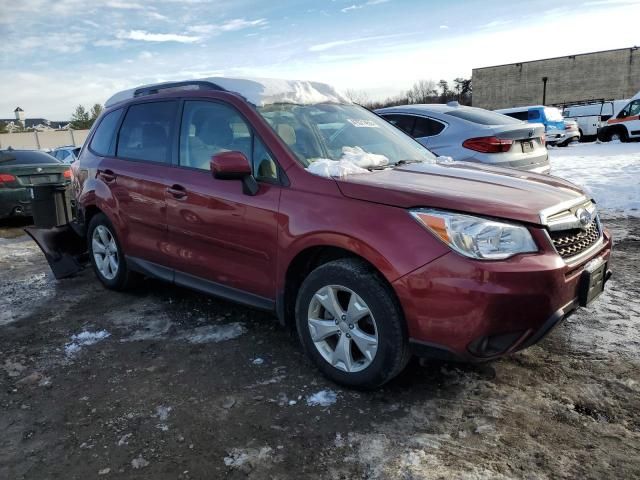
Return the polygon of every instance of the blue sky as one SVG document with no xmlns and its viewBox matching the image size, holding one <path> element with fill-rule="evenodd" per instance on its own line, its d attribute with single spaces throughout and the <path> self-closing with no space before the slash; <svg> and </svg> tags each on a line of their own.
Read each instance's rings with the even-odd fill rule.
<svg viewBox="0 0 640 480">
<path fill-rule="evenodd" d="M 67 119 L 77 104 L 103 103 L 115 91 L 150 82 L 217 75 L 281 77 L 325 81 L 343 89 L 363 90 L 372 99 L 398 94 L 417 80 L 468 77 L 475 67 L 639 45 L 638 25 L 630 20 L 640 18 L 640 0 L 579 1 L 563 2 L 544 0 L 519 1 L 333 0 L 297 1 L 207 0 L 0 0 L 0 34 L 3 46 L 0 55 L 0 118 L 10 118 L 16 105 L 22 106 L 28 117 Z"/>
</svg>

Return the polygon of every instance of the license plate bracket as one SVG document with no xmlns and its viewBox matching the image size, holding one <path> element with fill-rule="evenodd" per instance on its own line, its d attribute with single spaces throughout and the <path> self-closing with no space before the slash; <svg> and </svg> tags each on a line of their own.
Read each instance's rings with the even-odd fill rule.
<svg viewBox="0 0 640 480">
<path fill-rule="evenodd" d="M 590 262 L 585 268 L 585 270 L 582 274 L 579 285 L 578 298 L 580 306 L 587 306 L 603 293 L 606 277 L 607 267 L 607 263 L 601 260 L 600 261 Z"/>
</svg>

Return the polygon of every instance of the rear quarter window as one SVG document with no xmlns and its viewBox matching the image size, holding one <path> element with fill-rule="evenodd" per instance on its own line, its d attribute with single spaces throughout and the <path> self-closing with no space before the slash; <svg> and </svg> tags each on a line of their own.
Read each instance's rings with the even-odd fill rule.
<svg viewBox="0 0 640 480">
<path fill-rule="evenodd" d="M 122 112 L 122 109 L 117 109 L 105 115 L 98 126 L 90 144 L 90 149 L 99 155 L 105 156 L 114 154 L 114 148 L 113 141 L 116 128 Z"/>
<path fill-rule="evenodd" d="M 501 125 L 518 124 L 522 122 L 514 118 L 512 114 L 505 115 L 490 111 L 477 108 L 468 107 L 445 112 L 445 114 L 474 123 L 484 125 Z"/>
<path fill-rule="evenodd" d="M 46 164 L 59 164 L 63 162 L 44 152 L 36 151 L 3 150 L 5 151 L 0 151 L 0 167 L 7 166 L 29 165 Z"/>
</svg>

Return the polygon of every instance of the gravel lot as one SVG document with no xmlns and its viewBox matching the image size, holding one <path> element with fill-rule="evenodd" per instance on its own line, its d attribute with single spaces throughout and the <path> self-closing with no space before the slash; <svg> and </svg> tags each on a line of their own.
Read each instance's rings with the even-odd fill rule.
<svg viewBox="0 0 640 480">
<path fill-rule="evenodd" d="M 0 462 L 0 478 L 69 479 L 108 478 L 201 479 L 223 478 L 491 478 L 640 478 L 640 284 L 640 219 L 607 219 L 616 240 L 613 262 L 614 276 L 606 292 L 589 311 L 579 311 L 538 345 L 497 362 L 478 366 L 414 361 L 403 375 L 377 393 L 359 393 L 342 389 L 324 380 L 304 358 L 294 338 L 269 315 L 149 280 L 133 293 L 113 293 L 102 288 L 89 269 L 72 279 L 55 282 L 41 253 L 15 222 L 0 224 Z"/>
</svg>

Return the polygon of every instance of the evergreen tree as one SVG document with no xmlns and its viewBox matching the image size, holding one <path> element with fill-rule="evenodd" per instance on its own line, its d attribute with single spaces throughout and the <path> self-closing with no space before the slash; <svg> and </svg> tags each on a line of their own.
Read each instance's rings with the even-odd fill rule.
<svg viewBox="0 0 640 480">
<path fill-rule="evenodd" d="M 99 117 L 103 110 L 103 109 L 102 105 L 98 104 L 94 104 L 89 113 L 90 115 L 91 125 Z"/>
<path fill-rule="evenodd" d="M 90 115 L 82 105 L 78 105 L 72 115 L 70 124 L 70 128 L 76 130 L 81 130 L 90 128 L 93 122 Z"/>
</svg>

